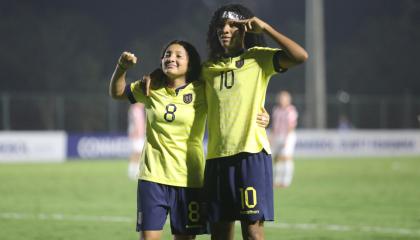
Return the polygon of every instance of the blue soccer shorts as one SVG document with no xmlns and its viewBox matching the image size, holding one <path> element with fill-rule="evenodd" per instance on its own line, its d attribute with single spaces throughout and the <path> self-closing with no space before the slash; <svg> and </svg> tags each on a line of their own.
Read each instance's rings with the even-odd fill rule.
<svg viewBox="0 0 420 240">
<path fill-rule="evenodd" d="M 170 215 L 170 222 L 172 234 L 183 235 L 195 235 L 208 233 L 208 225 L 203 215 L 202 192 L 202 188 L 192 188 L 171 186 L 143 180 L 139 180 L 138 184 L 137 199 L 137 231 L 153 231 L 162 230 L 168 214 Z"/>
<path fill-rule="evenodd" d="M 273 192 L 272 160 L 270 155 L 264 150 L 258 153 L 242 153 L 232 156 L 206 160 L 205 171 L 204 192 L 208 210 L 208 221 L 211 223 L 223 221 L 233 221 L 238 220 L 251 222 L 258 221 L 274 221 Z"/>
</svg>

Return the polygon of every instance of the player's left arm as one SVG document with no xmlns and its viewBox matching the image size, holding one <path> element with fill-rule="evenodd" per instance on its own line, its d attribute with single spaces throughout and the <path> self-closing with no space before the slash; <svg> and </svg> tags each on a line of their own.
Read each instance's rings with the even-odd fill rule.
<svg viewBox="0 0 420 240">
<path fill-rule="evenodd" d="M 282 69 L 287 69 L 296 65 L 300 64 L 304 62 L 308 59 L 308 54 L 304 48 L 294 41 L 279 32 L 274 28 L 270 25 L 257 17 L 254 17 L 249 19 L 243 20 L 239 20 L 236 22 L 243 24 L 246 32 L 259 33 L 259 34 L 264 33 L 270 36 L 280 47 L 283 51 L 280 52 L 278 57 L 279 65 Z"/>
</svg>

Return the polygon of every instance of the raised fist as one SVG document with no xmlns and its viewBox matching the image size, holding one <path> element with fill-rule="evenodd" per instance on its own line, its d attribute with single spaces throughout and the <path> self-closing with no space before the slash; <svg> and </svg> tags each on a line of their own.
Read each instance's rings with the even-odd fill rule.
<svg viewBox="0 0 420 240">
<path fill-rule="evenodd" d="M 125 70 L 133 66 L 137 63 L 137 58 L 133 53 L 127 52 L 123 52 L 120 57 L 118 63 L 119 67 L 124 69 Z"/>
</svg>

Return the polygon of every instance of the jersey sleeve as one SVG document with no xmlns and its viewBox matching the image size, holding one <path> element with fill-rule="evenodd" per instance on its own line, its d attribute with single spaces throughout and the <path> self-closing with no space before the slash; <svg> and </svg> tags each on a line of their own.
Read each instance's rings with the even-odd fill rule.
<svg viewBox="0 0 420 240">
<path fill-rule="evenodd" d="M 274 48 L 260 47 L 256 47 L 252 49 L 252 51 L 256 60 L 259 64 L 265 73 L 268 77 L 280 72 L 283 72 L 287 69 L 282 69 L 280 66 L 279 61 L 281 56 L 282 50 L 280 49 Z"/>
<path fill-rule="evenodd" d="M 143 92 L 142 89 L 142 83 L 139 81 L 137 81 L 126 85 L 125 88 L 124 92 L 127 97 L 132 104 L 139 102 L 144 103 L 146 99 L 146 97 Z"/>
</svg>

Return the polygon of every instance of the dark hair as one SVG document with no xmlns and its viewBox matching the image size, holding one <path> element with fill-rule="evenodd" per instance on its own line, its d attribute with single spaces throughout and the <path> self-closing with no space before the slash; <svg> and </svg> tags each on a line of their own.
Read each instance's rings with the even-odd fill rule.
<svg viewBox="0 0 420 240">
<path fill-rule="evenodd" d="M 223 6 L 216 10 L 210 22 L 207 34 L 207 42 L 209 54 L 209 58 L 212 60 L 216 60 L 222 57 L 224 50 L 219 41 L 217 34 L 217 27 L 224 23 L 225 19 L 222 18 L 222 16 L 225 11 L 229 11 L 234 12 L 241 15 L 247 19 L 251 18 L 255 16 L 249 9 L 242 5 L 238 4 L 229 4 Z M 264 38 L 262 34 L 255 34 L 246 32 L 244 40 L 244 44 L 246 49 L 256 46 L 266 46 Z"/>
<path fill-rule="evenodd" d="M 170 42 L 163 48 L 161 55 L 161 59 L 163 58 L 168 47 L 174 44 L 178 44 L 182 46 L 186 51 L 188 55 L 188 65 L 186 77 L 186 82 L 188 83 L 199 80 L 200 75 L 201 71 L 201 60 L 200 56 L 198 52 L 194 46 L 188 42 L 181 40 L 174 40 Z"/>
</svg>

